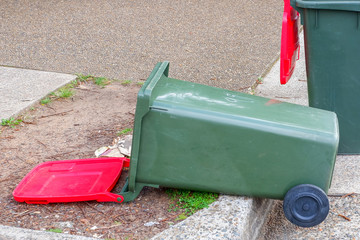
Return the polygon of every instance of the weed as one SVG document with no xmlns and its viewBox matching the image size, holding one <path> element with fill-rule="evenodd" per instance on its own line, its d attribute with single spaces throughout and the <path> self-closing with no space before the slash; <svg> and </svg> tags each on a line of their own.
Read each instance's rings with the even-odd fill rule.
<svg viewBox="0 0 360 240">
<path fill-rule="evenodd" d="M 125 86 L 126 85 L 128 85 L 133 81 L 129 80 L 124 80 L 120 83 Z"/>
<path fill-rule="evenodd" d="M 117 135 L 119 136 L 124 135 L 133 131 L 133 129 L 129 128 L 125 128 L 127 129 L 124 129 L 118 132 Z"/>
<path fill-rule="evenodd" d="M 60 233 L 64 232 L 62 230 L 62 229 L 57 228 L 54 228 L 46 230 L 49 232 Z"/>
<path fill-rule="evenodd" d="M 104 77 L 95 77 L 94 79 L 94 83 L 99 86 L 102 87 L 102 88 L 111 83 L 111 81 Z"/>
<path fill-rule="evenodd" d="M 77 74 L 76 73 L 77 77 L 76 81 L 79 82 L 85 82 L 94 78 L 92 75 L 85 75 L 81 74 Z"/>
<path fill-rule="evenodd" d="M 176 221 L 183 220 L 187 218 L 188 217 L 184 214 L 180 214 L 175 220 Z"/>
<path fill-rule="evenodd" d="M 61 88 L 54 93 L 54 95 L 58 98 L 68 98 L 74 95 L 74 93 L 69 87 L 65 86 L 66 87 Z"/>
<path fill-rule="evenodd" d="M 30 110 L 33 111 L 35 110 L 35 107 L 31 107 Z"/>
<path fill-rule="evenodd" d="M 169 209 L 169 211 L 177 211 L 179 207 L 180 208 L 185 210 L 185 215 L 189 216 L 196 212 L 196 211 L 207 207 L 218 198 L 218 194 L 214 193 L 202 192 L 194 192 L 187 190 L 168 189 L 166 192 L 170 197 L 173 201 L 177 200 L 176 204 L 170 204 Z"/>
<path fill-rule="evenodd" d="M 2 119 L 1 121 L 1 125 L 3 126 L 7 126 L 13 128 L 15 128 L 15 126 L 20 124 L 23 121 L 20 119 L 8 118 L 10 119 Z"/>
<path fill-rule="evenodd" d="M 44 105 L 51 103 L 54 100 L 56 100 L 60 98 L 68 98 L 73 96 L 74 95 L 74 91 L 72 89 L 74 86 L 71 84 L 69 84 L 65 86 L 54 92 L 52 92 L 46 97 L 41 100 L 40 101 L 41 104 Z"/>
<path fill-rule="evenodd" d="M 263 78 L 262 77 L 258 77 L 258 79 L 256 81 L 257 84 L 262 84 L 263 82 Z"/>
<path fill-rule="evenodd" d="M 72 81 L 71 81 L 70 85 L 73 87 L 77 86 L 79 83 L 77 79 L 76 79 Z"/>
<path fill-rule="evenodd" d="M 137 82 L 136 84 L 140 86 L 144 85 L 145 82 Z"/>
<path fill-rule="evenodd" d="M 43 105 L 45 105 L 51 102 L 51 98 L 47 97 L 46 97 L 39 102 Z"/>
</svg>

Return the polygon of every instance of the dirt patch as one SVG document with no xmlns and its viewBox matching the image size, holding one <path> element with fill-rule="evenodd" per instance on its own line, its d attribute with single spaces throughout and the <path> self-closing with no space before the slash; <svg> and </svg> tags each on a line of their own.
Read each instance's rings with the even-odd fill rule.
<svg viewBox="0 0 360 240">
<path fill-rule="evenodd" d="M 16 202 L 12 196 L 12 192 L 24 176 L 40 162 L 95 157 L 94 152 L 98 147 L 110 145 L 120 130 L 133 127 L 137 93 L 141 87 L 133 83 L 125 87 L 120 82 L 115 82 L 102 89 L 92 83 L 88 83 L 81 88 L 76 90 L 76 94 L 71 99 L 58 100 L 47 105 L 36 105 L 24 115 L 25 122 L 15 128 L 3 128 L 0 137 L 1 160 L 0 173 L 0 210 L 0 224 L 11 226 L 40 230 L 59 229 L 63 232 L 78 235 L 117 239 L 147 239 L 169 227 L 182 212 L 168 212 L 171 201 L 163 189 L 145 188 L 134 202 L 126 203 L 110 203 L 84 202 L 60 204 L 32 205 Z M 125 170 L 113 192 L 120 192 L 127 174 Z"/>
</svg>

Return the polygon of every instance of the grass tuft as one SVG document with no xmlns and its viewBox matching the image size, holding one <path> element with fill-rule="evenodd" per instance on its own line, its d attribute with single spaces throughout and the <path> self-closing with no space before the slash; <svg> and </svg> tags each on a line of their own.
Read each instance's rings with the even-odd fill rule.
<svg viewBox="0 0 360 240">
<path fill-rule="evenodd" d="M 20 119 L 8 118 L 10 119 L 2 119 L 1 122 L 1 126 L 7 126 L 13 128 L 15 128 L 15 126 L 20 124 L 23 121 Z"/>
<path fill-rule="evenodd" d="M 176 203 L 174 204 L 170 204 L 168 211 L 176 211 L 180 209 L 184 209 L 185 211 L 185 217 L 191 215 L 197 211 L 201 209 L 206 208 L 213 202 L 217 200 L 219 194 L 215 193 L 203 192 L 195 192 L 187 190 L 169 189 L 165 191 L 170 197 L 172 201 L 176 201 Z M 177 220 L 180 220 L 184 219 L 184 216 L 179 215 Z"/>
<path fill-rule="evenodd" d="M 94 81 L 95 84 L 103 88 L 107 85 L 111 83 L 111 81 L 104 77 L 95 77 L 93 81 Z"/>
<path fill-rule="evenodd" d="M 64 232 L 62 230 L 62 229 L 57 228 L 54 228 L 46 230 L 49 232 L 60 233 Z"/>
<path fill-rule="evenodd" d="M 73 96 L 74 94 L 74 93 L 71 88 L 68 87 L 68 86 L 64 86 L 66 87 L 61 88 L 53 94 L 58 98 L 68 98 Z"/>
<path fill-rule="evenodd" d="M 39 102 L 43 105 L 45 105 L 51 102 L 52 101 L 50 97 L 46 97 Z"/>
<path fill-rule="evenodd" d="M 124 135 L 133 131 L 133 129 L 129 128 L 125 128 L 127 129 L 124 129 L 118 132 L 117 135 L 119 136 Z"/>
<path fill-rule="evenodd" d="M 132 81 L 130 80 L 124 80 L 120 83 L 125 86 L 131 84 Z"/>
</svg>

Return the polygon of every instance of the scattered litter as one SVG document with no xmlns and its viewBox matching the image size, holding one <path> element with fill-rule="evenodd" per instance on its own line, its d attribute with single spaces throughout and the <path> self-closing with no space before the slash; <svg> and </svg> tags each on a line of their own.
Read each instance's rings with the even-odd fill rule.
<svg viewBox="0 0 360 240">
<path fill-rule="evenodd" d="M 341 198 L 345 198 L 349 196 L 354 197 L 352 196 L 356 193 L 354 192 L 350 193 L 349 193 L 342 196 Z"/>
<path fill-rule="evenodd" d="M 94 226 L 89 229 L 91 230 L 95 230 L 99 228 L 96 226 Z"/>
<path fill-rule="evenodd" d="M 156 225 L 159 225 L 161 223 L 157 222 L 148 222 L 144 224 L 144 226 L 149 227 Z"/>
<path fill-rule="evenodd" d="M 351 219 L 341 214 L 339 214 L 337 215 L 343 218 L 348 221 L 351 221 Z"/>
<path fill-rule="evenodd" d="M 112 146 L 105 146 L 100 148 L 95 151 L 95 156 L 98 157 L 123 157 L 125 156 L 130 157 L 131 153 L 132 137 L 132 135 L 126 135 L 120 138 L 121 137 L 119 137 L 113 140 Z"/>
<path fill-rule="evenodd" d="M 102 147 L 96 150 L 95 152 L 95 156 L 98 157 L 124 157 L 124 155 L 123 155 L 119 152 L 118 148 L 111 146 L 113 147 Z"/>
</svg>

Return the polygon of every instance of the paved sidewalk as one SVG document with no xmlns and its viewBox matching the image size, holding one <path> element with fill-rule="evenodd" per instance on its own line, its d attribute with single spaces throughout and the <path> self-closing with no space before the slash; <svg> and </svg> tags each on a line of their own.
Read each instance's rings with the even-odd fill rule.
<svg viewBox="0 0 360 240">
<path fill-rule="evenodd" d="M 39 71 L 22 69 L 18 68 L 0 67 L 0 119 L 7 119 L 14 115 L 18 114 L 29 107 L 49 93 L 66 84 L 76 79 L 75 75 Z"/>
</svg>

